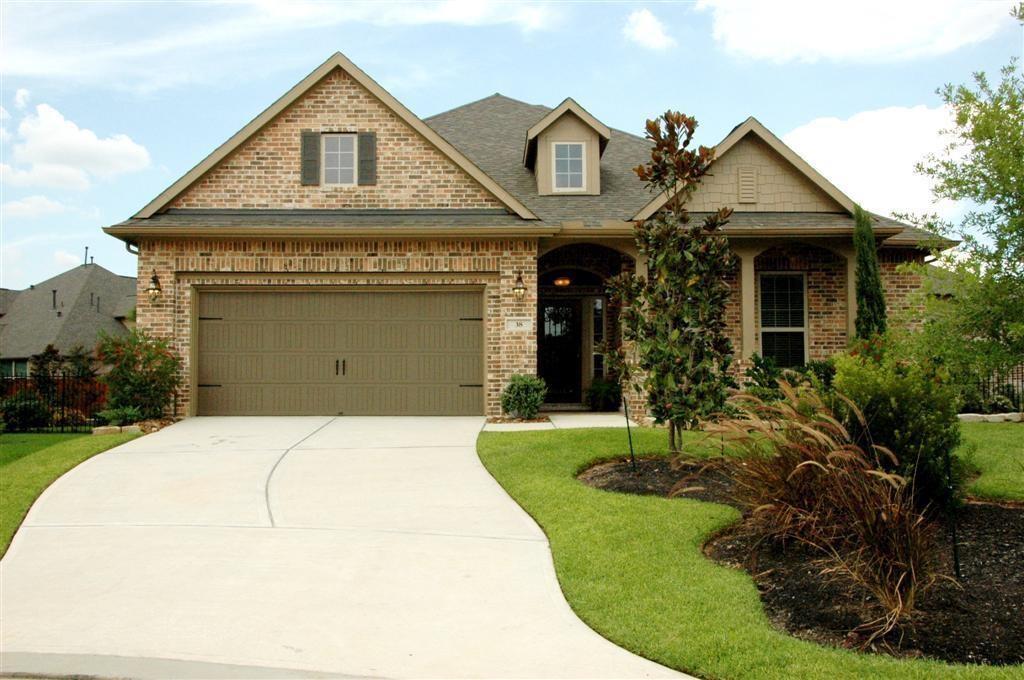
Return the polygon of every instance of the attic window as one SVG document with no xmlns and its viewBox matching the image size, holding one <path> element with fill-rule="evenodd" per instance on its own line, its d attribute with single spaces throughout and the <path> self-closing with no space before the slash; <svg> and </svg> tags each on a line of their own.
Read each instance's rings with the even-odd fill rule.
<svg viewBox="0 0 1024 680">
<path fill-rule="evenodd" d="M 581 142 L 563 143 L 555 142 L 552 146 L 554 191 L 576 191 L 585 190 L 584 162 L 585 158 L 585 144 Z"/>
<path fill-rule="evenodd" d="M 357 146 L 355 134 L 322 134 L 323 146 L 323 184 L 330 185 L 352 186 L 356 184 L 356 170 Z"/>
</svg>

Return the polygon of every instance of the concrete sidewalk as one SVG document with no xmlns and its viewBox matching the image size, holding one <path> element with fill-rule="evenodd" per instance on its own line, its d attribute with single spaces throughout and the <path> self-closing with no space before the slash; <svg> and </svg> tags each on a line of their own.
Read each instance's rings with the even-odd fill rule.
<svg viewBox="0 0 1024 680">
<path fill-rule="evenodd" d="M 483 418 L 193 418 L 94 457 L 57 481 L 37 501 L 0 566 L 0 671 L 143 677 L 545 677 L 613 678 L 680 677 L 674 672 L 622 650 L 590 630 L 569 610 L 555 579 L 548 544 L 541 531 L 484 470 L 474 451 Z"/>
</svg>

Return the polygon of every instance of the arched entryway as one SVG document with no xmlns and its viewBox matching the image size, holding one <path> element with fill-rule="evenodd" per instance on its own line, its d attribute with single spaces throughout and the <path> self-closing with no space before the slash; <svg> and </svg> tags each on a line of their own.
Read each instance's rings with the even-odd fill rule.
<svg viewBox="0 0 1024 680">
<path fill-rule="evenodd" d="M 619 342 L 618 309 L 609 302 L 606 292 L 607 280 L 621 273 L 634 270 L 634 262 L 631 257 L 606 246 L 585 243 L 566 245 L 550 251 L 538 260 L 538 373 L 548 386 L 548 403 L 554 406 L 578 406 L 584 402 L 586 391 L 595 380 L 607 377 L 602 345 L 616 346 Z"/>
</svg>

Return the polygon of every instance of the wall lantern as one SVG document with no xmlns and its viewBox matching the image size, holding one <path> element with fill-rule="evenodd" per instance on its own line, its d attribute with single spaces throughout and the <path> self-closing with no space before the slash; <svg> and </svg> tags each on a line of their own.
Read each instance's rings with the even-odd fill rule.
<svg viewBox="0 0 1024 680">
<path fill-rule="evenodd" d="M 514 296 L 516 300 L 521 301 L 525 298 L 526 292 L 526 287 L 521 272 L 517 276 L 517 277 L 512 290 Z"/>
<path fill-rule="evenodd" d="M 563 276 L 556 278 L 553 282 L 556 287 L 568 287 L 571 283 L 571 279 L 567 276 Z"/>
<path fill-rule="evenodd" d="M 162 296 L 162 289 L 160 281 L 154 269 L 148 288 L 147 288 L 146 292 L 151 302 L 155 302 Z"/>
</svg>

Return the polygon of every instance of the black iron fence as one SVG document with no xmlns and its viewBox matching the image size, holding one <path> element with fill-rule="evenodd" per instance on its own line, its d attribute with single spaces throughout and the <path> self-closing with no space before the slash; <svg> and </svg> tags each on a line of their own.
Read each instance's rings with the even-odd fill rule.
<svg viewBox="0 0 1024 680">
<path fill-rule="evenodd" d="M 986 380 L 966 386 L 964 390 L 964 404 L 959 411 L 967 413 L 995 413 L 1021 411 L 1024 403 L 1024 363 L 1004 373 L 995 375 Z"/>
<path fill-rule="evenodd" d="M 58 374 L 26 377 L 7 377 L 0 379 L 0 414 L 6 431 L 42 431 L 65 432 L 86 431 L 100 423 L 97 415 L 105 406 L 107 388 L 94 377 Z"/>
</svg>

